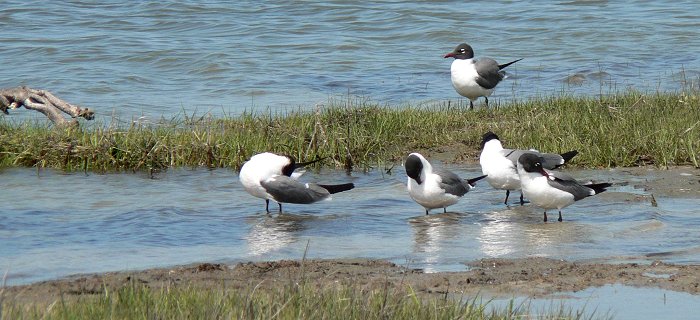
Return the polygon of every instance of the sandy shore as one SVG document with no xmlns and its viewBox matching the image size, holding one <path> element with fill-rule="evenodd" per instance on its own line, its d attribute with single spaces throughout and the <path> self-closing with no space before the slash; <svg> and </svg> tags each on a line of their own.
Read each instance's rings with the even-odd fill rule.
<svg viewBox="0 0 700 320">
<path fill-rule="evenodd" d="M 211 288 L 218 290 L 222 288 L 249 290 L 257 286 L 257 290 L 273 289 L 303 281 L 307 284 L 319 287 L 346 285 L 367 290 L 409 286 L 418 293 L 429 295 L 453 295 L 470 297 L 481 295 L 508 297 L 519 296 L 544 297 L 554 293 L 576 291 L 608 284 L 621 284 L 633 286 L 659 288 L 700 295 L 700 265 L 676 265 L 656 261 L 650 264 L 627 263 L 623 264 L 611 264 L 572 262 L 543 258 L 526 258 L 522 259 L 484 259 L 468 263 L 468 271 L 456 272 L 425 273 L 421 270 L 408 268 L 385 261 L 361 259 L 339 260 L 280 261 L 239 263 L 234 265 L 207 263 L 131 272 L 119 272 L 76 276 L 63 279 L 5 288 L 4 296 L 17 302 L 44 304 L 53 302 L 62 297 L 80 297 L 104 293 L 103 285 L 113 289 L 136 282 L 156 289 L 168 286 L 185 286 Z"/>
</svg>

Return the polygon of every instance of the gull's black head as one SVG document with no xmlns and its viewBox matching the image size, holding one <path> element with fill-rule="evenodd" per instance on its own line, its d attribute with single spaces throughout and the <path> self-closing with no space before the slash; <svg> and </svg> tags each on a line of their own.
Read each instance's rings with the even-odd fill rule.
<svg viewBox="0 0 700 320">
<path fill-rule="evenodd" d="M 295 170 L 299 167 L 296 163 L 294 158 L 290 156 L 286 155 L 282 155 L 288 159 L 288 163 L 284 165 L 282 169 L 282 174 L 286 176 L 290 177 Z"/>
<path fill-rule="evenodd" d="M 293 157 L 292 156 L 284 155 L 288 160 L 288 164 L 285 165 L 282 169 L 282 173 L 287 176 L 291 176 L 294 171 L 299 168 L 318 162 L 324 159 L 325 158 L 318 158 L 314 160 L 306 162 L 297 163 Z"/>
<path fill-rule="evenodd" d="M 490 131 L 489 131 L 482 136 L 481 148 L 482 150 L 487 142 L 496 139 L 494 140 L 499 140 L 499 137 L 494 133 Z"/>
<path fill-rule="evenodd" d="M 522 165 L 524 172 L 534 172 L 543 173 L 543 175 L 546 175 L 544 170 L 542 166 L 541 159 L 538 155 L 531 153 L 524 153 L 519 157 L 518 162 Z"/>
<path fill-rule="evenodd" d="M 466 43 L 461 43 L 451 52 L 445 55 L 444 58 L 449 58 L 451 57 L 457 59 L 470 59 L 474 57 L 474 53 L 472 47 Z"/>
<path fill-rule="evenodd" d="M 404 164 L 407 176 L 415 180 L 418 184 L 422 183 L 421 173 L 423 170 L 423 164 L 421 159 L 418 155 L 414 154 L 410 154 L 407 158 Z"/>
</svg>

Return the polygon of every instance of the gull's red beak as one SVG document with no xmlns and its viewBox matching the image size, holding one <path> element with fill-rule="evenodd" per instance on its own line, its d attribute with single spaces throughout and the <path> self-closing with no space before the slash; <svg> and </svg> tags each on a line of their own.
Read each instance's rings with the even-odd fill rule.
<svg viewBox="0 0 700 320">
<path fill-rule="evenodd" d="M 451 52 L 447 54 L 443 57 L 446 58 L 450 58 L 455 56 L 454 52 Z"/>
</svg>

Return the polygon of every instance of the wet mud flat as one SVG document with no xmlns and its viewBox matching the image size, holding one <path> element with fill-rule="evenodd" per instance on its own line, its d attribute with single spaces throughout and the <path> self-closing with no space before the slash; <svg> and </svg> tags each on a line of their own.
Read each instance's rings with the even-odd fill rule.
<svg viewBox="0 0 700 320">
<path fill-rule="evenodd" d="M 103 294 L 106 288 L 114 290 L 134 284 L 144 285 L 154 289 L 177 286 L 201 288 L 216 290 L 273 290 L 302 283 L 319 288 L 330 288 L 346 286 L 366 291 L 389 289 L 403 290 L 409 287 L 420 295 L 433 295 L 467 297 L 483 296 L 504 297 L 522 296 L 531 297 L 544 297 L 561 292 L 572 292 L 611 284 L 662 289 L 688 293 L 696 295 L 700 293 L 700 265 L 679 265 L 655 261 L 649 264 L 630 263 L 616 264 L 576 262 L 545 258 L 534 257 L 519 259 L 483 259 L 466 263 L 466 271 L 430 273 L 382 260 L 359 259 L 337 260 L 286 260 L 263 262 L 249 262 L 230 265 L 217 263 L 206 263 L 129 272 L 116 272 L 75 276 L 62 279 L 4 288 L 4 299 L 20 303 L 47 304 L 62 298 L 77 298 Z"/>
</svg>

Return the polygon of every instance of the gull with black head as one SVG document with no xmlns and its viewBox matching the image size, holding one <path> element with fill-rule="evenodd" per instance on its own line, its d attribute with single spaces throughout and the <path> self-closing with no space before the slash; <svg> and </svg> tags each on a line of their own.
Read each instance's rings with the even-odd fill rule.
<svg viewBox="0 0 700 320">
<path fill-rule="evenodd" d="M 420 153 L 411 153 L 406 159 L 404 166 L 408 177 L 407 187 L 410 197 L 419 204 L 424 207 L 427 215 L 431 209 L 439 208 L 443 208 L 445 213 L 447 207 L 458 202 L 459 199 L 474 188 L 476 182 L 484 178 L 486 176 L 481 176 L 471 179 L 464 180 L 454 173 L 448 170 L 441 168 L 434 168 Z"/>
<path fill-rule="evenodd" d="M 490 96 L 499 82 L 506 78 L 506 74 L 502 69 L 523 59 L 519 59 L 503 64 L 499 64 L 494 60 L 490 58 L 483 58 L 475 59 L 473 48 L 466 43 L 461 43 L 451 52 L 446 54 L 443 58 L 455 58 L 451 65 L 451 79 L 453 86 L 458 93 L 470 100 L 470 109 L 473 109 L 473 101 L 481 97 L 485 97 L 486 106 L 488 106 L 488 96 Z"/>
<path fill-rule="evenodd" d="M 547 209 L 559 209 L 559 214 L 558 221 L 562 221 L 561 209 L 570 205 L 577 201 L 603 192 L 612 185 L 609 183 L 588 183 L 582 184 L 570 176 L 561 172 L 551 171 L 546 170 L 543 166 L 543 159 L 539 156 L 533 153 L 523 153 L 518 160 L 518 174 L 519 174 L 523 193 L 532 203 L 544 209 L 544 221 L 548 221 L 547 214 Z"/>
<path fill-rule="evenodd" d="M 579 153 L 575 150 L 560 154 L 550 153 L 540 153 L 536 150 L 507 149 L 503 148 L 502 144 L 497 135 L 490 131 L 482 135 L 481 149 L 482 149 L 479 160 L 483 174 L 487 175 L 486 180 L 493 188 L 501 190 L 506 190 L 506 196 L 504 202 L 507 206 L 510 191 L 521 190 L 521 184 L 517 169 L 517 162 L 519 157 L 525 153 L 533 153 L 542 158 L 542 164 L 545 169 L 555 169 L 563 165 Z M 520 201 L 521 206 L 525 203 L 522 192 L 521 191 Z"/>
<path fill-rule="evenodd" d="M 327 199 L 332 194 L 353 189 L 354 183 L 329 185 L 310 183 L 302 183 L 296 180 L 302 174 L 294 171 L 323 159 L 318 159 L 306 162 L 297 163 L 293 157 L 286 155 L 278 155 L 270 152 L 266 152 L 255 155 L 242 166 L 239 178 L 245 190 L 250 194 L 259 198 L 265 199 L 267 212 L 269 213 L 269 200 L 277 201 L 279 208 L 279 212 L 282 212 L 282 203 L 308 204 Z"/>
</svg>

